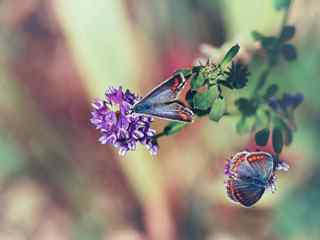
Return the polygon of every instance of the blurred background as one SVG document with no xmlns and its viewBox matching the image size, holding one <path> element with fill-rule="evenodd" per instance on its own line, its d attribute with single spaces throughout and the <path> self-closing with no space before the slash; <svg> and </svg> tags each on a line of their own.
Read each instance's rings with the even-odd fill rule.
<svg viewBox="0 0 320 240">
<path fill-rule="evenodd" d="M 294 0 L 288 22 L 296 26 L 297 33 L 293 40 L 298 50 L 298 59 L 292 63 L 281 62 L 272 72 L 269 82 L 277 82 L 283 91 L 300 91 L 306 96 L 296 115 L 298 128 L 293 144 L 283 152 L 281 157 L 289 162 L 291 168 L 289 172 L 279 174 L 278 191 L 274 194 L 267 192 L 253 209 L 242 208 L 229 202 L 224 194 L 223 169 L 226 158 L 250 145 L 253 136 L 240 136 L 235 132 L 236 117 L 223 118 L 218 124 L 205 119 L 199 120 L 173 137 L 160 139 L 160 152 L 153 158 L 143 147 L 120 158 L 114 148 L 98 143 L 99 134 L 89 122 L 91 105 L 94 98 L 102 98 L 107 87 L 120 85 L 142 95 L 162 81 L 178 68 L 192 66 L 197 58 L 209 55 L 216 61 L 231 44 L 240 43 L 242 49 L 254 49 L 255 44 L 250 35 L 253 29 L 268 35 L 278 33 L 284 12 L 274 10 L 271 0 L 187 0 L 181 1 L 157 0 L 0 0 L 0 8 L 0 239 L 83 240 L 87 239 L 134 240 L 184 240 L 309 239 L 319 239 L 320 233 L 320 158 L 317 151 L 320 140 L 320 83 L 319 79 L 320 69 L 320 6 L 318 0 Z M 251 61 L 248 66 L 251 73 L 248 87 L 240 91 L 229 93 L 230 104 L 239 95 L 248 96 L 261 70 L 257 63 Z M 160 131 L 166 122 L 158 119 L 153 125 Z"/>
</svg>

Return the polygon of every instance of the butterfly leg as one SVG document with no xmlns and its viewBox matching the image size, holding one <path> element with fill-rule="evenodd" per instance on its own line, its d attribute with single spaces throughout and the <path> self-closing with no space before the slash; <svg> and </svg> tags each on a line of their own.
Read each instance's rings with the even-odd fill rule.
<svg viewBox="0 0 320 240">
<path fill-rule="evenodd" d="M 275 170 L 277 170 L 280 171 L 278 170 L 288 171 L 290 167 L 288 164 L 281 160 L 278 160 L 276 164 L 276 166 Z"/>
<path fill-rule="evenodd" d="M 268 182 L 268 186 L 270 189 L 273 194 L 277 189 L 276 183 L 277 177 L 273 174 L 270 178 Z"/>
</svg>

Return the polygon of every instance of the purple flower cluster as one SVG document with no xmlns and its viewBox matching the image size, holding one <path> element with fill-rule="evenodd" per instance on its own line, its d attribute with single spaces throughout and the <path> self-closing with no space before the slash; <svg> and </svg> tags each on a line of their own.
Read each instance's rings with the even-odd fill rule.
<svg viewBox="0 0 320 240">
<path fill-rule="evenodd" d="M 232 177 L 233 173 L 232 175 L 231 169 L 232 161 L 231 159 L 227 159 L 227 160 L 224 167 L 224 174 L 229 177 Z"/>
<path fill-rule="evenodd" d="M 92 105 L 94 109 L 91 113 L 91 123 L 101 132 L 101 136 L 99 139 L 100 143 L 105 144 L 110 144 L 119 149 L 119 155 L 125 155 L 130 150 L 135 150 L 137 143 L 141 143 L 147 147 L 152 155 L 157 154 L 158 146 L 154 138 L 155 134 L 155 130 L 151 128 L 152 117 L 140 116 L 131 114 L 130 108 L 138 101 L 138 97 L 136 96 L 128 90 L 124 92 L 120 86 L 118 89 L 114 88 L 109 88 L 105 94 L 105 100 L 96 100 Z"/>
<path fill-rule="evenodd" d="M 283 110 L 281 111 L 286 111 L 291 108 L 294 109 L 299 105 L 301 104 L 304 98 L 303 94 L 299 93 L 294 94 L 284 93 L 281 99 L 278 99 L 274 96 L 271 97 L 268 101 L 269 106 L 276 111 Z"/>
</svg>

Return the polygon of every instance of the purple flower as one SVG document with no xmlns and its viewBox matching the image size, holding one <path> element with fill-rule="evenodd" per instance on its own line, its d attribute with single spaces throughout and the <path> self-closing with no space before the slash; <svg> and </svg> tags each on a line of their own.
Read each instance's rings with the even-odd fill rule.
<svg viewBox="0 0 320 240">
<path fill-rule="evenodd" d="M 300 93 L 293 94 L 285 93 L 282 98 L 281 102 L 280 103 L 281 107 L 285 109 L 290 107 L 295 108 L 302 103 L 302 102 L 304 98 L 302 94 Z"/>
<path fill-rule="evenodd" d="M 158 146 L 154 138 L 155 134 L 155 130 L 150 127 L 152 121 L 152 117 L 142 116 L 138 116 L 130 113 L 130 110 L 134 103 L 138 102 L 138 97 L 136 96 L 128 90 L 124 92 L 120 86 L 118 89 L 112 87 L 108 89 L 105 94 L 105 100 L 96 100 L 92 105 L 94 109 L 91 113 L 91 123 L 101 132 L 101 136 L 99 139 L 100 143 L 105 144 L 110 144 L 119 149 L 119 155 L 125 155 L 130 150 L 135 150 L 138 142 L 145 145 L 152 155 L 157 154 Z"/>
<path fill-rule="evenodd" d="M 269 98 L 268 101 L 269 106 L 274 110 L 277 111 L 279 110 L 280 106 L 278 99 L 274 96 L 273 96 Z"/>
<path fill-rule="evenodd" d="M 224 174 L 227 176 L 232 177 L 233 173 L 232 175 L 231 169 L 232 161 L 231 159 L 227 159 L 227 160 L 224 167 Z"/>
<path fill-rule="evenodd" d="M 276 111 L 283 110 L 281 111 L 286 111 L 291 108 L 294 109 L 302 103 L 304 98 L 303 94 L 299 93 L 294 94 L 286 93 L 284 93 L 281 99 L 278 99 L 274 96 L 273 96 L 268 99 L 268 103 L 271 108 Z"/>
</svg>

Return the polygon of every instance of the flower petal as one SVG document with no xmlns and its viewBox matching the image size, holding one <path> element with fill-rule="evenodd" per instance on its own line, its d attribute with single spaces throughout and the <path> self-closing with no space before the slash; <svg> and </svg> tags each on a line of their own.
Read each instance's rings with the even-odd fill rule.
<svg viewBox="0 0 320 240">
<path fill-rule="evenodd" d="M 137 142 L 144 145 L 149 149 L 151 154 L 157 154 L 158 146 L 151 141 L 155 134 L 155 130 L 151 129 L 150 126 L 152 121 L 151 117 L 132 114 L 130 110 L 133 104 L 137 102 L 139 98 L 129 91 L 130 90 L 123 91 L 121 87 L 117 88 L 111 87 L 106 90 L 105 96 L 105 100 L 95 100 L 92 104 L 93 109 L 91 113 L 90 122 L 102 133 L 98 141 L 102 144 L 112 144 L 114 147 L 119 149 L 119 155 L 125 155 L 127 151 L 136 149 Z M 111 109 L 120 109 L 116 112 Z"/>
</svg>

